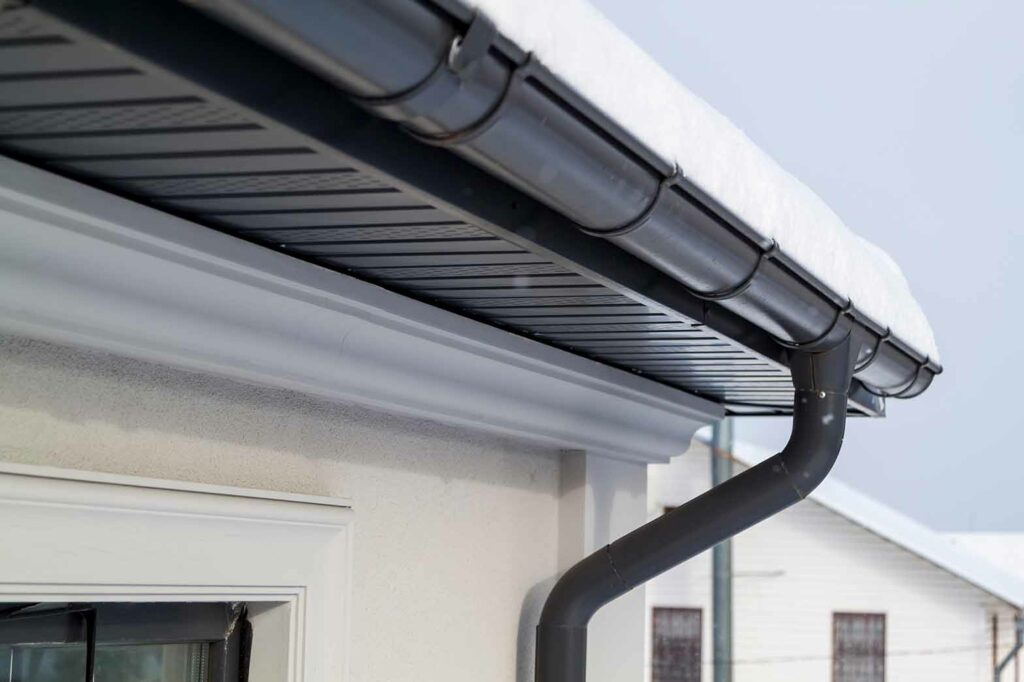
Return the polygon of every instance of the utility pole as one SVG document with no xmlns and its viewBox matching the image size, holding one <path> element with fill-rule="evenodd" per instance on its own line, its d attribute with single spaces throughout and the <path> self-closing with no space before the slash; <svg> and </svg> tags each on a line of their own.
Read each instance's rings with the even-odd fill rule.
<svg viewBox="0 0 1024 682">
<path fill-rule="evenodd" d="M 714 682 L 732 682 L 732 546 L 729 538 L 712 547 L 712 616 L 713 678 Z M 725 418 L 713 425 L 712 442 L 711 471 L 712 486 L 716 486 L 733 476 L 732 450 L 733 446 L 733 428 L 732 419 Z"/>
</svg>

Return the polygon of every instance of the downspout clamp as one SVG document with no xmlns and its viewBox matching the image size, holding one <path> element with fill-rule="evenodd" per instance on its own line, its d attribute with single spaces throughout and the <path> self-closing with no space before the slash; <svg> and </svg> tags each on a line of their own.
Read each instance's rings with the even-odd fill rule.
<svg viewBox="0 0 1024 682">
<path fill-rule="evenodd" d="M 848 394 L 855 360 L 848 336 L 829 350 L 794 351 L 791 366 L 795 390 L 793 426 L 789 442 L 780 453 L 720 484 L 704 494 L 637 529 L 575 564 L 561 577 L 548 596 L 537 627 L 535 682 L 585 682 L 587 625 L 599 608 L 635 587 L 805 498 L 827 475 L 836 461 L 844 436 Z"/>
</svg>

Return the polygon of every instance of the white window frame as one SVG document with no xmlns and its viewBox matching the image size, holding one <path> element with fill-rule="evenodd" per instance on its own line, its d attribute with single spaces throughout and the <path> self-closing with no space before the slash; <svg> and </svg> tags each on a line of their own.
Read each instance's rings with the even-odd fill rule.
<svg viewBox="0 0 1024 682">
<path fill-rule="evenodd" d="M 348 667 L 353 513 L 345 500 L 86 472 L 0 462 L 0 601 L 83 602 L 142 601 L 245 601 L 251 605 L 254 635 L 251 674 L 252 681 L 314 682 L 346 680 Z"/>
</svg>

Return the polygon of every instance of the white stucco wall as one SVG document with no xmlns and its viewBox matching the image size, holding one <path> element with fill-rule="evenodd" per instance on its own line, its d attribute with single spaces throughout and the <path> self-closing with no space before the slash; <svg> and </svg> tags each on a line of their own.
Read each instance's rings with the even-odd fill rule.
<svg viewBox="0 0 1024 682">
<path fill-rule="evenodd" d="M 532 631 L 541 602 L 558 567 L 559 453 L 495 436 L 323 402 L 290 392 L 256 387 L 116 357 L 11 337 L 0 337 L 0 458 L 9 461 L 286 491 L 350 497 L 356 516 L 353 595 L 351 679 L 358 682 L 444 680 L 526 680 L 532 665 Z"/>
<path fill-rule="evenodd" d="M 734 682 L 818 682 L 831 679 L 832 613 L 838 611 L 886 613 L 887 680 L 891 682 L 992 680 L 992 614 L 999 614 L 1002 653 L 1010 649 L 1012 611 L 981 590 L 813 501 L 805 501 L 734 538 Z M 648 587 L 648 606 L 694 606 L 703 610 L 703 680 L 711 680 L 710 551 L 654 580 Z M 664 505 L 675 506 L 708 488 L 710 467 L 708 446 L 696 441 L 690 451 L 669 464 L 651 466 L 649 513 L 660 513 Z M 1005 679 L 1014 679 L 1012 666 Z"/>
</svg>

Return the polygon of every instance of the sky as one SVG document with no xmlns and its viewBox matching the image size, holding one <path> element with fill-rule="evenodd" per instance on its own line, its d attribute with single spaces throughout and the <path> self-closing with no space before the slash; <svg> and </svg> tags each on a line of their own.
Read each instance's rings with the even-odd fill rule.
<svg viewBox="0 0 1024 682">
<path fill-rule="evenodd" d="M 923 396 L 909 401 L 890 400 L 886 420 L 855 419 L 848 424 L 845 446 L 833 475 L 936 529 L 1024 531 L 1024 341 L 1024 122 L 1024 2 L 971 0 L 754 1 L 592 0 L 602 11 L 681 82 L 727 116 L 782 165 L 816 191 L 852 229 L 887 250 L 901 266 L 935 330 L 945 370 Z M 737 438 L 781 448 L 788 435 L 789 420 L 745 418 L 737 423 Z"/>
</svg>

